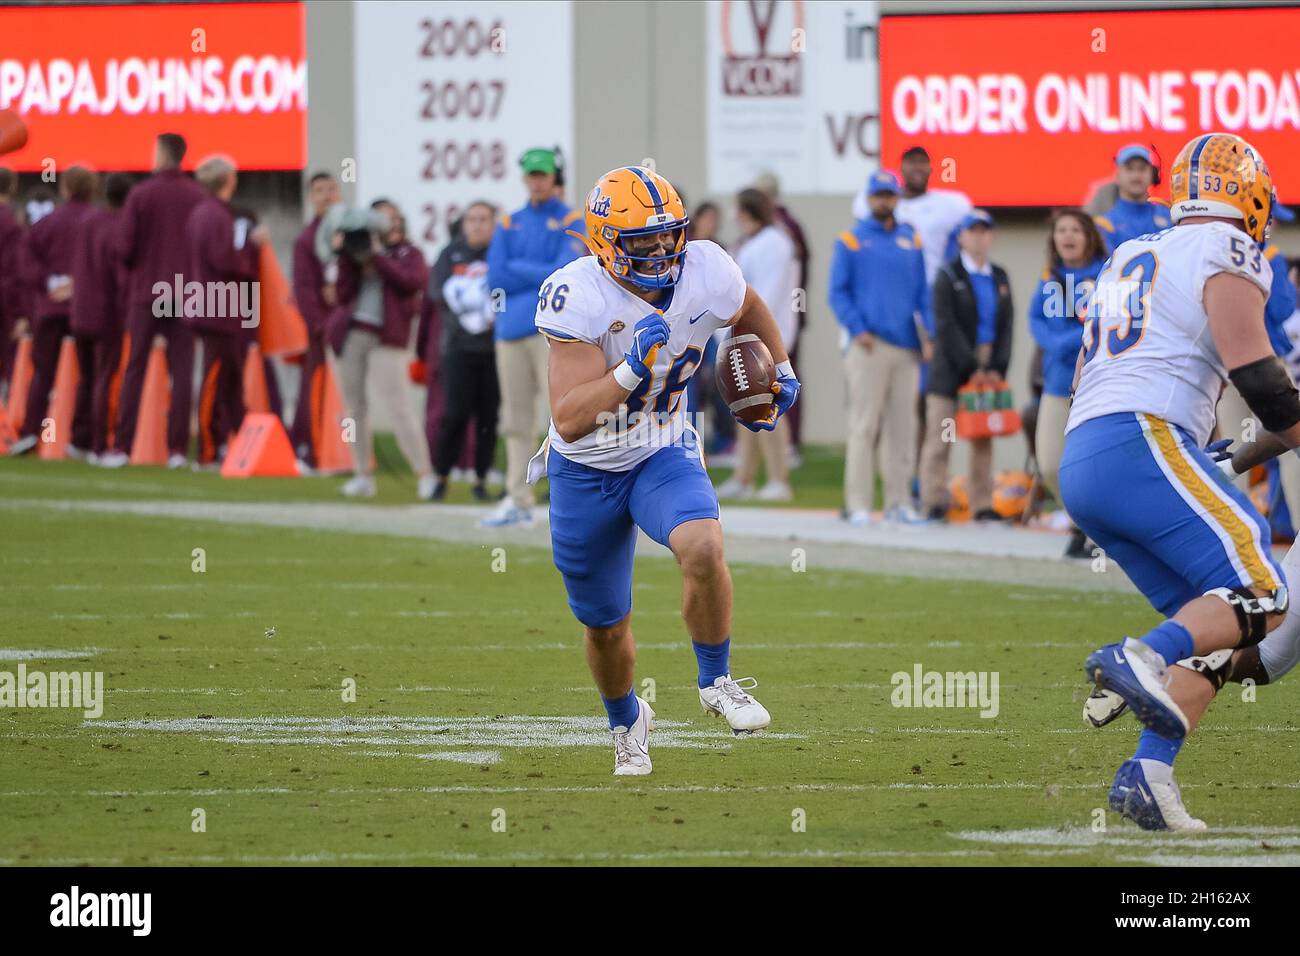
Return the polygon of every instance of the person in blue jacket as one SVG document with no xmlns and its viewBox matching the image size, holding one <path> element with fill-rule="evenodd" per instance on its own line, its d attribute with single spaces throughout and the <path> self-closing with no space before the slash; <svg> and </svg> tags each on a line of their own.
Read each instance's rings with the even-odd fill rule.
<svg viewBox="0 0 1300 956">
<path fill-rule="evenodd" d="M 830 273 L 829 302 L 841 326 L 849 393 L 849 418 L 844 485 L 846 518 L 857 527 L 869 523 L 875 484 L 875 444 L 881 439 L 881 466 L 886 520 L 910 524 L 923 520 L 911 504 L 910 485 L 916 464 L 917 398 L 922 351 L 929 349 L 932 323 L 921 241 L 913 228 L 894 219 L 901 188 L 895 175 L 882 169 L 871 176 L 867 189 L 870 215 L 856 222 L 853 232 L 842 232 L 835 244 Z"/>
<path fill-rule="evenodd" d="M 1169 228 L 1172 223 L 1167 205 L 1150 197 L 1150 190 L 1160 183 L 1159 158 L 1150 147 L 1135 143 L 1121 147 L 1115 158 L 1116 173 L 1115 180 L 1118 196 L 1114 206 L 1094 218 L 1111 253 L 1128 239 Z"/>
<path fill-rule="evenodd" d="M 533 492 L 526 480 L 526 468 L 543 428 L 539 399 L 547 390 L 548 348 L 534 323 L 541 283 L 554 271 L 583 253 L 583 246 L 566 232 L 585 230 L 582 210 L 573 210 L 560 198 L 563 182 L 558 150 L 537 148 L 523 153 L 520 163 L 529 197 L 528 204 L 499 221 L 487 253 L 488 284 L 493 296 L 496 360 L 501 397 L 501 432 L 505 437 L 507 462 L 506 493 L 498 508 L 481 523 L 490 527 L 532 523 Z"/>
<path fill-rule="evenodd" d="M 1029 304 L 1028 315 L 1031 333 L 1043 352 L 1043 393 L 1039 405 L 1035 435 L 1035 456 L 1043 484 L 1059 502 L 1058 477 L 1075 369 L 1083 338 L 1085 306 L 1106 259 L 1105 243 L 1094 221 L 1080 208 L 1058 210 L 1051 221 L 1047 252 L 1047 265 Z M 1087 557 L 1086 538 L 1076 530 L 1066 555 Z"/>
</svg>

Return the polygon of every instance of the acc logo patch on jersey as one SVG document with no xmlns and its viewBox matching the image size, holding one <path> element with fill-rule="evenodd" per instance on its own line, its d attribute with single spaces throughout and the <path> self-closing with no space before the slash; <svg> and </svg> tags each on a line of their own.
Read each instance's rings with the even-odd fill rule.
<svg viewBox="0 0 1300 956">
<path fill-rule="evenodd" d="M 626 324 L 622 320 L 617 320 L 611 324 L 608 330 L 611 333 L 617 333 L 622 331 L 626 328 Z"/>
</svg>

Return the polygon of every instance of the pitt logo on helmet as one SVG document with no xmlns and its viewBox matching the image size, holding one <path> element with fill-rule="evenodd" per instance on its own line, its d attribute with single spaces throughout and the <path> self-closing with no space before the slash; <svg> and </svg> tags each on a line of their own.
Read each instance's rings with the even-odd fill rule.
<svg viewBox="0 0 1300 956">
<path fill-rule="evenodd" d="M 690 223 L 679 195 L 666 179 L 646 167 L 630 166 L 611 170 L 599 179 L 589 195 L 586 214 L 586 234 L 568 233 L 582 240 L 608 273 L 615 278 L 643 289 L 668 288 L 678 281 L 686 253 L 686 227 Z"/>
<path fill-rule="evenodd" d="M 1226 133 L 1211 133 L 1194 138 L 1183 147 L 1173 164 L 1171 180 L 1171 219 L 1176 224 L 1186 217 L 1200 215 L 1240 219 L 1246 232 L 1258 243 L 1266 238 L 1276 203 L 1276 195 L 1268 168 L 1262 156 L 1241 137 Z"/>
</svg>

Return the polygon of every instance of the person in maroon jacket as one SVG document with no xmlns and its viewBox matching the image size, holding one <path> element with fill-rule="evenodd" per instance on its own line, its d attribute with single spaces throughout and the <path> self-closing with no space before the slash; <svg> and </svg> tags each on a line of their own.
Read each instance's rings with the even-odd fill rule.
<svg viewBox="0 0 1300 956">
<path fill-rule="evenodd" d="M 100 465 L 117 468 L 128 462 L 135 434 L 146 370 L 155 339 L 161 337 L 166 343 L 168 369 L 172 384 L 167 426 L 168 467 L 177 468 L 185 466 L 190 436 L 194 343 L 192 330 L 181 318 L 183 302 L 175 297 L 176 284 L 183 286 L 190 261 L 185 229 L 189 213 L 204 197 L 203 191 L 180 169 L 187 145 L 183 137 L 167 132 L 156 138 L 153 176 L 131 189 L 120 218 L 119 251 L 125 267 L 129 270 L 126 329 L 129 340 L 128 358 L 122 384 L 112 450 L 99 457 Z"/>
<path fill-rule="evenodd" d="M 27 305 L 28 297 L 21 266 L 21 251 L 24 241 L 22 226 L 15 212 L 18 181 L 16 174 L 8 168 L 0 167 L 0 393 L 8 394 L 8 383 L 12 373 L 17 339 L 28 332 L 30 323 Z"/>
<path fill-rule="evenodd" d="M 74 248 L 83 223 L 94 212 L 91 204 L 97 185 L 96 175 L 84 167 L 72 166 L 59 178 L 63 204 L 34 225 L 26 235 L 25 252 L 28 288 L 34 293 L 33 305 L 32 377 L 28 393 L 24 422 L 15 425 L 20 437 L 10 448 L 10 455 L 23 455 L 35 448 L 47 412 L 50 393 L 53 386 L 63 340 L 69 334 L 74 286 L 72 274 Z M 84 450 L 69 447 L 69 456 L 86 458 Z"/>
<path fill-rule="evenodd" d="M 350 497 L 371 497 L 377 492 L 370 464 L 372 449 L 367 400 L 368 381 L 372 381 L 390 413 L 399 446 L 417 476 L 419 498 L 429 500 L 435 487 L 427 440 L 406 387 L 412 324 L 427 277 L 426 262 L 418 249 L 407 241 L 401 214 L 391 201 L 377 199 L 370 208 L 381 224 L 378 228 L 346 228 L 332 237 L 331 244 L 338 252 L 337 305 L 328 319 L 326 340 L 338 357 L 339 381 L 348 416 L 356 424 L 351 446 L 355 476 L 340 489 Z"/>
<path fill-rule="evenodd" d="M 298 399 L 289 436 L 299 461 L 313 469 L 316 464 L 313 442 L 313 409 L 322 407 L 323 401 L 318 393 L 325 361 L 325 328 L 333 302 L 333 294 L 315 250 L 317 231 L 325 212 L 340 201 L 339 186 L 334 177 L 326 172 L 317 172 L 310 178 L 309 197 L 313 217 L 296 239 L 293 249 L 292 281 L 294 297 L 307 329 L 308 349 L 302 358 Z"/>
<path fill-rule="evenodd" d="M 83 221 L 73 249 L 72 266 L 73 295 L 69 329 L 75 337 L 80 371 L 71 443 L 95 464 L 108 447 L 111 385 L 121 363 L 125 297 L 125 273 L 117 251 L 116 235 L 120 213 L 132 184 L 131 176 L 116 172 L 105 179 L 106 206 L 89 214 Z"/>
<path fill-rule="evenodd" d="M 196 170 L 196 180 L 208 195 L 190 211 L 185 228 L 190 260 L 185 281 L 198 283 L 204 291 L 204 302 L 198 309 L 187 306 L 183 319 L 195 330 L 203 345 L 203 367 L 199 409 L 199 465 L 217 464 L 224 455 L 228 437 L 237 430 L 244 416 L 243 373 L 246 344 L 245 329 L 256 321 L 256 259 L 247 253 L 247 244 L 258 245 L 268 240 L 267 228 L 260 226 L 237 238 L 230 202 L 238 185 L 235 164 L 224 156 L 206 158 Z"/>
</svg>

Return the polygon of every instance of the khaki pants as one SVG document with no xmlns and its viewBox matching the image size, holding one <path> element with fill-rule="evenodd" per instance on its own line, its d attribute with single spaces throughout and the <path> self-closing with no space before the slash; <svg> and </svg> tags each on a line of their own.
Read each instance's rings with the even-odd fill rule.
<svg viewBox="0 0 1300 956">
<path fill-rule="evenodd" d="M 856 343 L 850 343 L 845 359 L 849 398 L 844 496 L 848 512 L 869 511 L 873 504 L 876 465 L 875 452 L 879 440 L 881 455 L 880 468 L 883 484 L 885 509 L 910 504 L 910 481 L 915 468 L 915 438 L 917 430 L 917 393 L 919 382 L 919 356 L 914 352 L 877 340 L 870 350 Z"/>
<path fill-rule="evenodd" d="M 496 342 L 496 360 L 501 401 L 501 432 L 505 438 L 507 459 L 506 490 L 515 505 L 522 508 L 531 508 L 535 502 L 533 491 L 526 481 L 527 463 L 537 449 L 540 434 L 545 430 L 548 416 L 540 410 L 549 406 L 548 385 L 548 347 L 542 335 L 534 334 L 521 339 Z"/>
<path fill-rule="evenodd" d="M 1230 382 L 1225 388 L 1216 407 L 1216 416 L 1220 438 L 1232 438 L 1235 446 L 1242 442 L 1243 427 L 1253 428 L 1256 435 L 1263 429 L 1257 421 L 1249 426 L 1242 424 L 1253 418 L 1248 406 L 1236 388 Z M 1249 473 L 1239 475 L 1232 479 L 1233 483 L 1244 492 L 1249 491 Z"/>
<path fill-rule="evenodd" d="M 1071 400 L 1066 396 L 1055 396 L 1044 394 L 1040 400 L 1035 436 L 1036 460 L 1043 484 L 1059 504 L 1059 469 L 1064 448 L 1065 432 Z"/>
<path fill-rule="evenodd" d="M 925 511 L 948 507 L 949 454 L 953 442 L 944 440 L 945 435 L 955 438 L 955 420 L 956 403 L 955 398 L 926 394 L 926 435 L 921 455 L 921 483 L 922 505 Z M 992 439 L 985 438 L 968 442 L 970 449 L 968 491 L 972 516 L 992 507 L 993 476 L 992 469 Z"/>
<path fill-rule="evenodd" d="M 772 431 L 753 432 L 742 425 L 737 425 L 736 451 L 737 463 L 734 477 L 746 486 L 752 486 L 756 481 L 760 456 L 766 466 L 766 482 L 788 483 L 789 476 L 788 453 L 790 431 L 783 415 Z"/>
<path fill-rule="evenodd" d="M 1287 451 L 1279 459 L 1279 470 L 1281 486 L 1291 519 L 1291 523 L 1294 528 L 1300 529 L 1300 459 L 1292 452 Z"/>
<path fill-rule="evenodd" d="M 400 449 L 416 475 L 422 477 L 431 473 L 430 457 L 426 439 L 408 387 L 408 352 L 404 350 L 380 344 L 378 333 L 354 328 L 349 331 L 336 365 L 337 376 L 348 415 L 355 423 L 355 434 L 351 449 L 355 474 L 367 474 L 371 471 L 372 437 L 368 415 L 368 383 L 373 383 L 378 398 L 389 410 Z"/>
</svg>

